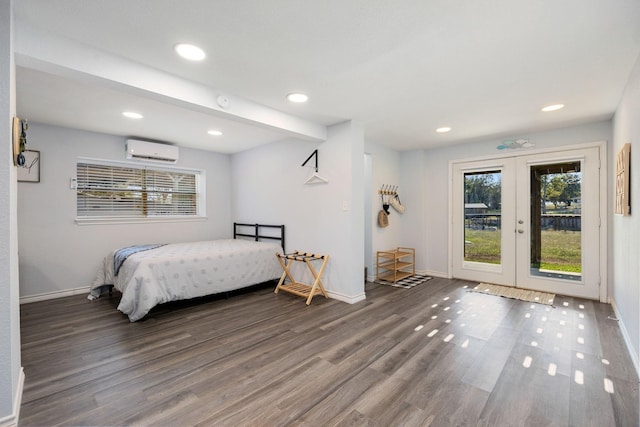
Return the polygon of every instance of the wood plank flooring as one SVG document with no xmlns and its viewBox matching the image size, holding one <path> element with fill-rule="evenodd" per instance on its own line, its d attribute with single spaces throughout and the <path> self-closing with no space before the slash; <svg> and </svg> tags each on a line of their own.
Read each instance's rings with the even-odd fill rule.
<svg viewBox="0 0 640 427">
<path fill-rule="evenodd" d="M 369 283 L 366 287 L 367 300 L 353 305 L 317 297 L 306 307 L 303 299 L 285 293 L 273 294 L 274 285 L 239 293 L 229 298 L 214 297 L 164 305 L 153 310 L 144 320 L 132 323 L 116 309 L 120 294 L 89 301 L 82 295 L 22 305 L 21 310 L 22 360 L 26 377 L 19 426 L 137 425 L 154 426 L 629 426 L 638 426 L 638 380 L 610 306 L 592 301 L 558 296 L 554 308 L 466 291 L 476 283 L 437 278 L 411 289 L 393 288 Z"/>
</svg>

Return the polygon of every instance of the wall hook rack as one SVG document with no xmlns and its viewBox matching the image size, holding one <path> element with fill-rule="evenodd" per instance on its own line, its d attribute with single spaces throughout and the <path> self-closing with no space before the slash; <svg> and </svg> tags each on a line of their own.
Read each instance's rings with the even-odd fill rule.
<svg viewBox="0 0 640 427">
<path fill-rule="evenodd" d="M 397 185 L 389 185 L 383 184 L 385 185 L 382 185 L 379 191 L 379 194 L 389 196 L 393 196 L 397 195 L 397 191 L 398 187 Z"/>
<path fill-rule="evenodd" d="M 398 195 L 397 191 L 398 187 L 397 185 L 391 185 L 383 184 L 380 188 L 378 192 L 380 194 L 383 208 L 388 215 L 390 213 L 389 208 L 392 200 Z"/>
</svg>

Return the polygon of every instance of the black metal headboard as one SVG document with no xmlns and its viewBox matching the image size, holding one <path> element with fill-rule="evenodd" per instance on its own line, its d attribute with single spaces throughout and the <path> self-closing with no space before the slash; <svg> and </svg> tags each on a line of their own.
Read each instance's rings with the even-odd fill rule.
<svg viewBox="0 0 640 427">
<path fill-rule="evenodd" d="M 285 225 L 274 225 L 254 224 L 238 223 L 234 222 L 234 240 L 238 237 L 248 237 L 254 239 L 255 241 L 266 240 L 275 240 L 279 241 L 284 253 L 285 253 Z M 263 234 L 263 229 L 279 229 L 279 235 L 275 235 Z M 252 230 L 251 233 L 247 230 Z"/>
</svg>

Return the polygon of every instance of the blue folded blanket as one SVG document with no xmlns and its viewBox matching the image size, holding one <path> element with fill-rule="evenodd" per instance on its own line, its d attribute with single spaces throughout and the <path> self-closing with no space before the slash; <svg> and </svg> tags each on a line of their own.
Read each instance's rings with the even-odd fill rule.
<svg viewBox="0 0 640 427">
<path fill-rule="evenodd" d="M 117 276 L 121 267 L 124 262 L 129 256 L 139 252 L 145 251 L 157 248 L 166 245 L 164 244 L 150 244 L 146 245 L 136 245 L 119 249 L 114 252 L 114 276 Z"/>
</svg>

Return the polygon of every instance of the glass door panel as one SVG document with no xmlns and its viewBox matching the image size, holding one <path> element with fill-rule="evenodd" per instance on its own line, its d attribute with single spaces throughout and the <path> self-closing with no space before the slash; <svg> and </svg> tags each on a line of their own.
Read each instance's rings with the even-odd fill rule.
<svg viewBox="0 0 640 427">
<path fill-rule="evenodd" d="M 502 173 L 498 171 L 470 172 L 464 174 L 464 185 L 465 189 L 464 200 L 464 260 L 468 262 L 479 262 L 493 264 L 501 264 L 501 189 Z"/>
<path fill-rule="evenodd" d="M 455 277 L 513 286 L 515 282 L 515 264 L 512 257 L 515 251 L 515 242 L 513 236 L 513 227 L 515 207 L 513 203 L 506 203 L 504 199 L 515 191 L 514 164 L 512 159 L 482 161 L 454 164 L 453 183 L 454 187 L 452 212 L 455 225 L 452 230 L 454 242 L 453 248 L 453 273 Z M 505 232 L 505 224 L 510 224 L 509 231 Z"/>
<path fill-rule="evenodd" d="M 516 178 L 518 189 L 515 195 L 516 205 L 516 282 L 518 287 L 574 296 L 596 299 L 600 297 L 601 243 L 600 169 L 599 148 L 588 148 L 517 157 Z"/>
<path fill-rule="evenodd" d="M 532 275 L 580 281 L 582 277 L 581 204 L 582 182 L 581 161 L 530 166 L 530 202 L 531 206 L 530 241 L 530 271 Z"/>
</svg>

